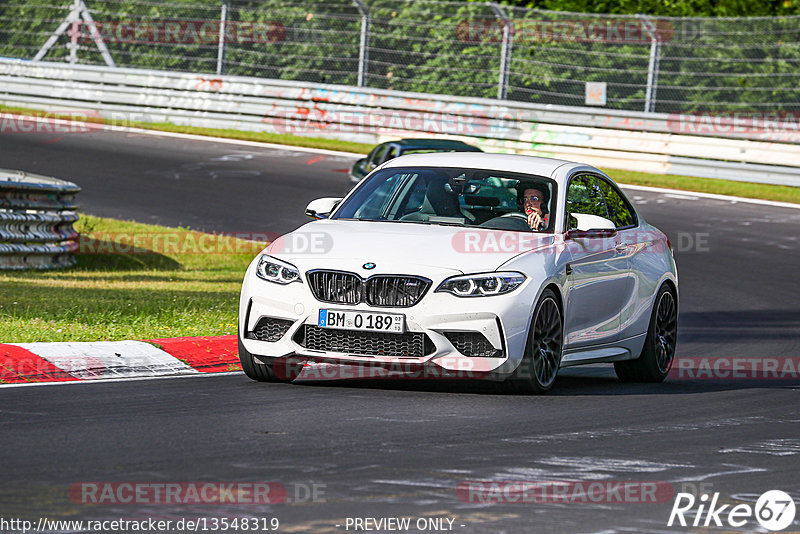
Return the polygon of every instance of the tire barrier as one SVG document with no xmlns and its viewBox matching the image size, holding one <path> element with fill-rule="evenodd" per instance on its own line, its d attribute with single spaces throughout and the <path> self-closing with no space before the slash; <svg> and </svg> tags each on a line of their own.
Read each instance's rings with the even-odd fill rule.
<svg viewBox="0 0 800 534">
<path fill-rule="evenodd" d="M 0 270 L 41 270 L 68 267 L 75 264 L 74 252 L 78 249 L 78 234 L 72 226 L 78 219 L 75 197 L 81 189 L 74 183 L 53 178 L 30 174 L 20 171 L 0 169 Z"/>
</svg>

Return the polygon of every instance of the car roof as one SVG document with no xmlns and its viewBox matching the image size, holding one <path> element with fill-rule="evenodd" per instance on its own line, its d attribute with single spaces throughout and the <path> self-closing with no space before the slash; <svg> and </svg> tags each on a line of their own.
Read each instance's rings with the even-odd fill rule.
<svg viewBox="0 0 800 534">
<path fill-rule="evenodd" d="M 548 177 L 552 177 L 557 169 L 566 165 L 570 168 L 581 168 L 598 172 L 597 169 L 580 163 L 557 159 L 523 155 L 488 153 L 454 153 L 436 153 L 403 155 L 388 161 L 380 168 L 405 167 L 455 167 L 472 168 L 528 174 Z"/>
<path fill-rule="evenodd" d="M 394 144 L 406 148 L 435 149 L 443 148 L 448 149 L 458 149 L 472 151 L 480 151 L 479 148 L 457 140 L 429 139 L 399 139 L 401 140 L 391 141 L 386 144 Z"/>
</svg>

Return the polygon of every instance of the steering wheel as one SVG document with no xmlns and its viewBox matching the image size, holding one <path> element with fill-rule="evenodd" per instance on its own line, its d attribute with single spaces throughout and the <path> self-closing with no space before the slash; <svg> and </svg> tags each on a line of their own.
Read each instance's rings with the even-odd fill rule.
<svg viewBox="0 0 800 534">
<path fill-rule="evenodd" d="M 518 212 L 509 212 L 499 217 L 502 218 L 512 218 L 524 220 L 527 226 L 528 223 L 528 218 L 525 214 Z M 541 231 L 547 228 L 543 220 L 535 231 Z"/>
</svg>

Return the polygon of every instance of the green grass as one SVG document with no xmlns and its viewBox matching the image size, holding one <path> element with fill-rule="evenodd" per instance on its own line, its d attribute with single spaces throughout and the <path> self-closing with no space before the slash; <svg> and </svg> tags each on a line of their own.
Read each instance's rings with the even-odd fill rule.
<svg viewBox="0 0 800 534">
<path fill-rule="evenodd" d="M 616 181 L 623 184 L 643 185 L 689 191 L 702 192 L 793 203 L 800 203 L 800 187 L 780 186 L 736 181 L 672 175 L 663 175 L 621 170 L 603 169 Z M 112 124 L 163 131 L 273 143 L 312 148 L 319 148 L 365 154 L 371 150 L 372 145 L 332 139 L 297 136 L 288 134 L 276 134 L 223 129 L 214 129 L 175 125 L 167 123 L 144 123 L 136 122 L 116 123 L 98 118 L 89 118 L 89 122 Z M 27 108 L 0 106 L 0 112 L 14 113 L 39 116 L 54 116 L 46 112 Z M 55 116 L 69 120 L 70 116 Z"/>
<path fill-rule="evenodd" d="M 672 175 L 659 175 L 633 171 L 622 170 L 602 169 L 618 183 L 648 186 L 733 196 L 793 203 L 800 203 L 800 187 L 761 184 L 717 179 L 711 179 Z"/>
<path fill-rule="evenodd" d="M 244 273 L 248 264 L 264 245 L 237 240 L 230 237 L 94 217 L 83 215 L 75 227 L 81 232 L 81 247 L 85 252 L 77 255 L 77 266 L 65 270 L 38 272 L 0 272 L 0 342 L 71 341 L 91 341 L 236 334 L 238 298 Z"/>
</svg>

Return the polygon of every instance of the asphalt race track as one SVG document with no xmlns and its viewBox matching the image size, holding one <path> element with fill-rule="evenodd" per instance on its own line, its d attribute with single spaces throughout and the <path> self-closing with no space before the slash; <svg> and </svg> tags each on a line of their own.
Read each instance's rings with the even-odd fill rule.
<svg viewBox="0 0 800 534">
<path fill-rule="evenodd" d="M 720 493 L 719 503 L 750 503 L 766 490 L 780 489 L 800 498 L 800 381 L 745 379 L 670 380 L 657 386 L 618 383 L 609 365 L 563 370 L 553 391 L 545 396 L 507 396 L 491 388 L 452 383 L 354 382 L 296 385 L 254 383 L 241 375 L 0 388 L 0 453 L 5 463 L 0 484 L 0 516 L 65 519 L 278 517 L 281 532 L 354 532 L 346 518 L 410 517 L 451 519 L 455 532 L 597 532 L 722 531 L 716 528 L 667 528 L 675 491 Z M 20 169 L 75 181 L 84 188 L 78 198 L 86 213 L 223 232 L 286 232 L 305 222 L 304 207 L 311 198 L 341 195 L 349 186 L 346 170 L 354 158 L 115 132 L 48 137 L 37 135 L 3 135 L 0 139 L 0 168 Z M 628 191 L 645 218 L 667 232 L 675 248 L 680 280 L 679 357 L 795 358 L 800 355 L 800 231 L 800 210 L 698 198 L 691 195 Z M 289 502 L 274 504 L 180 505 L 138 504 L 88 505 L 69 499 L 68 488 L 79 482 L 278 482 L 286 488 Z M 485 481 L 629 481 L 658 483 L 672 489 L 661 502 L 477 502 L 456 491 L 461 483 Z M 753 519 L 743 527 L 729 530 L 750 531 L 758 526 Z"/>
</svg>

